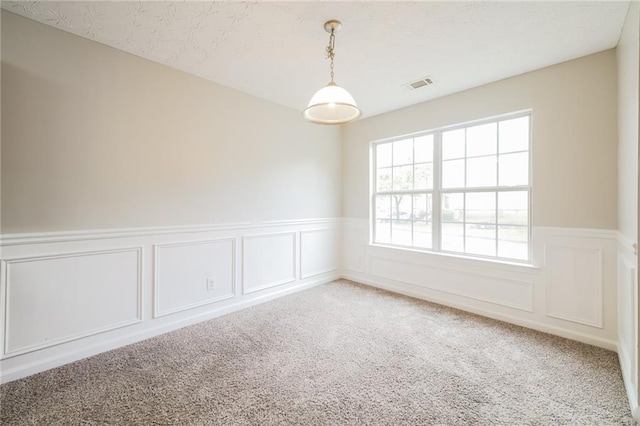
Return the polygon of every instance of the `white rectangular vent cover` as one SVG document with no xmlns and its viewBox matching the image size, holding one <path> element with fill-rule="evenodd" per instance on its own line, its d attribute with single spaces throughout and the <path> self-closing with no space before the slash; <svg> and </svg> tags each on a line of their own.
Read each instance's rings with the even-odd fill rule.
<svg viewBox="0 0 640 426">
<path fill-rule="evenodd" d="M 407 84 L 405 85 L 408 89 L 413 90 L 414 90 L 428 86 L 432 85 L 436 82 L 430 77 L 425 77 L 423 78 L 418 80 Z"/>
</svg>

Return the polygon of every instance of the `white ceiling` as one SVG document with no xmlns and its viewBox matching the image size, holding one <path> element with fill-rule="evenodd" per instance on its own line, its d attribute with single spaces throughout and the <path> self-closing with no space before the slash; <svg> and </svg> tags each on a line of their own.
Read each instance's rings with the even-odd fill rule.
<svg viewBox="0 0 640 426">
<path fill-rule="evenodd" d="M 616 46 L 630 1 L 503 2 L 487 1 L 452 2 L 233 2 L 78 1 L 2 2 L 2 8 L 52 26 L 298 110 L 304 109 L 311 95 L 329 81 L 329 64 L 324 55 L 329 36 L 323 29 L 323 23 L 332 18 L 342 20 L 343 28 L 336 36 L 336 82 L 351 92 L 366 117 L 407 106 L 610 48 Z M 413 91 L 403 85 L 429 75 L 437 84 Z"/>
</svg>

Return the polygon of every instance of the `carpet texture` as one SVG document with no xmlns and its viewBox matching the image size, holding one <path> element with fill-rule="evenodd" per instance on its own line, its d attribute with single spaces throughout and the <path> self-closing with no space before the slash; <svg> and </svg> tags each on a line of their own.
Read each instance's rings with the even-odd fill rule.
<svg viewBox="0 0 640 426">
<path fill-rule="evenodd" d="M 616 354 L 609 351 L 346 281 L 340 280 L 299 293 L 0 386 L 0 422 L 4 425 L 150 424 L 201 425 L 566 425 L 633 425 Z"/>
</svg>

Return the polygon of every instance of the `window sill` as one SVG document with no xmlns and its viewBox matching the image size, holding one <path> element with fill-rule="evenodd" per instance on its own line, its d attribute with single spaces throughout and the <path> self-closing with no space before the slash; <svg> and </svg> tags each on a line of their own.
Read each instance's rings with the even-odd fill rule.
<svg viewBox="0 0 640 426">
<path fill-rule="evenodd" d="M 408 263 L 417 263 L 432 262 L 437 263 L 438 267 L 448 267 L 456 269 L 462 266 L 478 267 L 479 268 L 530 274 L 537 274 L 541 271 L 540 267 L 530 263 L 518 262 L 511 262 L 507 260 L 499 259 L 482 258 L 455 254 L 442 252 L 426 251 L 414 249 L 407 247 L 392 246 L 375 243 L 369 243 L 367 247 L 369 254 L 374 257 L 379 257 L 383 256 L 398 261 Z"/>
</svg>

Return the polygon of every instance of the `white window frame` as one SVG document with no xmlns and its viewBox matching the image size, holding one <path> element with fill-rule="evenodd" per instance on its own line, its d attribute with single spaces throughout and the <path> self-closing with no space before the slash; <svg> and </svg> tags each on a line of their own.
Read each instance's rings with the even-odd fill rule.
<svg viewBox="0 0 640 426">
<path fill-rule="evenodd" d="M 419 132 L 374 141 L 370 143 L 370 236 L 371 245 L 433 253 L 513 263 L 532 264 L 532 202 L 532 130 L 533 114 L 532 110 L 520 111 L 457 124 Z M 442 134 L 445 132 L 522 117 L 529 117 L 529 134 L 527 151 L 528 155 L 528 184 L 515 186 L 498 186 L 480 187 L 442 188 Z M 484 255 L 463 252 L 441 250 L 441 237 L 442 217 L 441 204 L 442 194 L 453 193 L 496 192 L 496 212 L 498 200 L 497 194 L 511 191 L 526 191 L 528 195 L 527 222 L 527 259 L 519 259 L 499 257 L 496 247 L 496 256 Z M 428 135 L 433 135 L 434 150 L 433 155 L 433 189 L 426 189 L 399 191 L 383 191 L 377 192 L 377 168 L 376 147 L 381 144 L 390 143 L 411 138 L 416 138 Z M 432 194 L 432 249 L 427 248 L 376 242 L 376 195 L 391 195 L 400 193 L 410 195 Z M 466 234 L 466 218 L 461 223 Z M 499 182 L 499 167 L 497 173 L 496 182 Z M 496 213 L 496 233 L 498 218 Z M 466 241 L 463 232 L 463 245 Z M 499 146 L 495 155 L 499 155 Z M 465 152 L 465 165 L 467 157 Z"/>
</svg>

